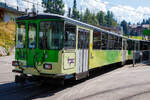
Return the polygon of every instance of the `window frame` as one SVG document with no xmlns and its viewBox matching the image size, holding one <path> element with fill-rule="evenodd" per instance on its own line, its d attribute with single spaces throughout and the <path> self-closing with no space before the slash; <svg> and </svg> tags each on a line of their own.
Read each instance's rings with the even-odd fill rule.
<svg viewBox="0 0 150 100">
<path fill-rule="evenodd" d="M 77 26 L 74 24 L 68 22 L 64 22 L 64 27 L 63 40 L 63 44 L 62 48 L 66 50 L 70 49 L 74 49 L 73 50 L 77 48 L 76 44 L 77 42 L 76 35 L 77 37 Z M 75 29 L 75 39 L 74 43 L 75 41 L 75 46 L 73 47 L 65 47 L 65 38 L 66 30 L 66 26 L 67 24 L 73 26 Z"/>
<path fill-rule="evenodd" d="M 102 32 L 97 30 L 93 30 L 93 47 L 94 50 L 101 50 L 102 48 Z M 94 31 L 98 32 L 99 36 L 100 34 L 100 40 L 98 37 L 99 40 L 95 42 L 94 38 Z M 99 48 L 97 48 L 95 47 L 96 43 L 95 45 L 94 43 L 98 42 L 99 42 Z M 96 34 L 96 33 L 95 32 L 95 34 Z"/>
<path fill-rule="evenodd" d="M 43 50 L 61 50 L 63 48 L 63 44 L 64 36 L 63 38 L 64 32 L 64 21 L 50 20 L 46 20 L 48 21 L 40 21 L 39 24 L 39 28 L 38 41 L 38 49 Z M 51 49 L 44 47 L 46 48 L 39 48 L 40 43 L 39 39 L 40 35 L 40 23 L 42 23 L 43 22 L 51 22 L 49 23 L 53 22 L 62 23 L 63 27 L 61 28 L 62 30 L 62 45 L 61 43 L 62 46 L 58 49 L 56 49 L 52 48 L 54 49 L 50 48 Z M 45 41 L 44 40 L 44 42 L 45 42 Z"/>
<path fill-rule="evenodd" d="M 80 28 L 78 28 L 78 42 L 77 49 L 89 49 L 90 45 L 89 47 L 90 41 L 90 31 L 86 29 Z M 82 35 L 86 37 L 83 39 L 85 39 L 87 43 L 85 44 L 87 45 L 81 45 L 84 47 L 80 47 L 79 45 L 79 32 L 82 32 L 80 34 L 84 34 Z M 88 39 L 86 38 L 87 34 L 88 34 Z M 87 41 L 88 41 L 89 42 L 87 42 Z M 83 43 L 84 43 L 84 42 L 83 41 Z"/>
<path fill-rule="evenodd" d="M 108 36 L 109 34 L 105 32 L 102 32 L 102 36 L 101 36 L 102 42 L 101 45 L 102 47 L 101 48 L 102 50 L 108 50 Z M 104 33 L 107 36 L 107 39 L 105 39 L 103 38 Z M 103 47 L 103 40 L 105 44 L 105 46 Z M 105 48 L 104 48 L 105 47 Z"/>
<path fill-rule="evenodd" d="M 21 24 L 19 23 L 24 24 L 25 27 L 24 26 L 25 32 L 25 42 L 24 47 L 20 48 L 18 48 L 16 47 L 18 42 L 18 37 L 17 39 L 18 35 L 18 31 L 17 33 L 18 29 L 16 32 L 17 34 L 15 36 L 15 48 L 20 49 L 26 48 L 26 35 L 27 31 L 26 27 L 27 28 L 26 24 L 27 26 L 26 22 L 16 22 L 18 26 L 18 23 Z"/>
<path fill-rule="evenodd" d="M 29 22 L 28 25 L 28 33 L 27 46 L 28 49 L 36 49 L 37 47 L 37 30 L 38 24 L 33 22 Z M 35 33 L 36 33 L 35 40 L 36 41 L 35 46 L 34 48 L 29 48 L 29 27 L 31 24 L 35 24 L 36 25 L 35 30 L 36 30 Z"/>
</svg>

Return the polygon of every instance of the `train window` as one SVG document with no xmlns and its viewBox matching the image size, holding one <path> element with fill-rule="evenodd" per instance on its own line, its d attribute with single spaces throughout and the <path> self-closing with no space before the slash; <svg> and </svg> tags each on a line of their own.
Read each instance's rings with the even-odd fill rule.
<svg viewBox="0 0 150 100">
<path fill-rule="evenodd" d="M 16 48 L 24 48 L 25 46 L 25 35 L 26 31 L 25 27 L 25 23 L 17 23 L 17 27 L 16 40 Z"/>
<path fill-rule="evenodd" d="M 135 50 L 135 41 L 132 41 L 132 45 L 131 50 Z"/>
<path fill-rule="evenodd" d="M 102 50 L 107 50 L 108 38 L 108 34 L 106 33 L 102 33 Z"/>
<path fill-rule="evenodd" d="M 78 49 L 88 49 L 89 47 L 89 34 L 90 32 L 86 30 L 82 29 L 79 29 L 78 32 Z"/>
<path fill-rule="evenodd" d="M 119 47 L 118 47 L 120 51 L 122 48 L 122 37 L 119 37 L 119 41 L 118 39 L 119 43 Z"/>
<path fill-rule="evenodd" d="M 62 31 L 63 33 L 63 23 L 59 22 L 51 21 L 52 22 L 48 21 L 50 22 L 40 22 L 39 38 L 39 48 L 42 49 L 61 49 L 62 47 L 62 43 L 63 35 Z"/>
<path fill-rule="evenodd" d="M 28 37 L 28 47 L 31 48 L 35 48 L 36 46 L 36 33 L 37 25 L 33 23 L 29 24 Z"/>
<path fill-rule="evenodd" d="M 129 50 L 130 44 L 128 39 L 127 42 L 127 50 Z"/>
<path fill-rule="evenodd" d="M 126 40 L 123 40 L 123 50 L 126 50 Z"/>
<path fill-rule="evenodd" d="M 115 50 L 119 50 L 120 49 L 119 46 L 119 37 L 115 36 L 114 48 Z"/>
<path fill-rule="evenodd" d="M 139 48 L 139 42 L 137 40 L 136 44 L 136 48 L 137 52 L 139 50 L 138 46 Z"/>
<path fill-rule="evenodd" d="M 148 47 L 147 42 L 143 42 L 143 50 L 148 50 Z"/>
<path fill-rule="evenodd" d="M 148 50 L 150 50 L 150 42 L 148 42 Z"/>
<path fill-rule="evenodd" d="M 109 50 L 113 50 L 114 49 L 114 45 L 115 39 L 114 35 L 108 35 L 108 48 Z"/>
<path fill-rule="evenodd" d="M 127 45 L 128 43 L 127 48 L 127 50 L 132 50 L 132 41 L 131 40 L 127 40 Z"/>
<path fill-rule="evenodd" d="M 64 48 L 67 49 L 75 49 L 76 47 L 76 26 L 69 24 L 65 24 L 65 28 L 64 39 Z"/>
<path fill-rule="evenodd" d="M 140 41 L 140 50 L 144 49 L 143 48 L 143 43 L 144 42 Z"/>
<path fill-rule="evenodd" d="M 93 49 L 100 49 L 101 47 L 101 32 L 99 31 L 94 30 L 93 35 Z"/>
</svg>

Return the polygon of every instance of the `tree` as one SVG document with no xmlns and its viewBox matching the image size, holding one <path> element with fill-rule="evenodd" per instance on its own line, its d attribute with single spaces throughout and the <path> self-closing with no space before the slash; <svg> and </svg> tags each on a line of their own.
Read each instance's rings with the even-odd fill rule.
<svg viewBox="0 0 150 100">
<path fill-rule="evenodd" d="M 47 13 L 52 13 L 57 14 L 64 15 L 65 11 L 64 10 L 64 4 L 62 0 L 42 0 L 42 3 L 45 8 L 46 8 L 44 12 Z"/>
<path fill-rule="evenodd" d="M 109 11 L 107 11 L 107 13 L 105 17 L 106 22 L 106 26 L 110 27 L 111 25 L 111 12 Z"/>
<path fill-rule="evenodd" d="M 131 22 L 129 22 L 128 25 L 131 25 Z"/>
<path fill-rule="evenodd" d="M 83 21 L 84 17 L 82 11 L 79 15 L 79 20 L 83 22 L 84 20 Z"/>
<path fill-rule="evenodd" d="M 101 25 L 105 26 L 106 25 L 106 21 L 104 16 L 104 12 L 102 11 L 101 11 L 97 13 L 97 19 L 99 23 L 99 25 Z"/>
<path fill-rule="evenodd" d="M 95 14 L 91 14 L 90 23 L 91 24 L 97 26 L 99 26 L 99 22 L 96 15 Z"/>
<path fill-rule="evenodd" d="M 76 5 L 77 7 L 76 0 L 74 0 L 72 11 L 72 18 L 78 20 L 79 18 L 79 10 L 78 12 Z"/>
<path fill-rule="evenodd" d="M 128 34 L 128 25 L 126 21 L 124 19 L 121 23 L 121 25 L 123 28 L 123 30 L 124 34 Z"/>
<path fill-rule="evenodd" d="M 146 22 L 144 18 L 141 24 L 143 24 L 141 25 L 146 24 Z"/>
<path fill-rule="evenodd" d="M 146 24 L 150 24 L 150 18 L 146 20 Z"/>
<path fill-rule="evenodd" d="M 89 23 L 89 19 L 91 19 L 91 14 L 89 9 L 87 7 L 86 10 L 84 14 L 83 20 L 83 22 L 88 23 Z"/>
<path fill-rule="evenodd" d="M 68 11 L 68 15 L 66 16 L 71 17 L 71 8 L 69 7 Z"/>
</svg>

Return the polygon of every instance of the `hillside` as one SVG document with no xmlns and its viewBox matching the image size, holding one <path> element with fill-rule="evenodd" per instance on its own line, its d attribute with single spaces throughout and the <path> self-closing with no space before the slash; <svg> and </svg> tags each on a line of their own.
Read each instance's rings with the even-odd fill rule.
<svg viewBox="0 0 150 100">
<path fill-rule="evenodd" d="M 8 52 L 13 48 L 15 43 L 14 44 L 15 37 L 15 33 L 16 29 L 15 31 L 16 27 L 15 29 L 16 26 L 14 22 L 10 22 L 4 23 L 5 22 L 0 22 L 0 46 L 5 48 Z"/>
</svg>

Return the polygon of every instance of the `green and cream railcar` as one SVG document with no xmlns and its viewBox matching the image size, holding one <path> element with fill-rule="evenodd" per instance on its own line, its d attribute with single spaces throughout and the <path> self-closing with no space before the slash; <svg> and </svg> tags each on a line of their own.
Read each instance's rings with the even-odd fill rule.
<svg viewBox="0 0 150 100">
<path fill-rule="evenodd" d="M 133 58 L 134 42 L 137 40 L 132 40 L 113 33 L 99 28 L 94 26 L 77 21 L 72 19 L 57 15 L 53 14 L 37 14 L 39 15 L 25 16 L 19 17 L 16 19 L 17 27 L 16 40 L 15 61 L 12 62 L 12 65 L 16 67 L 12 72 L 17 72 L 27 76 L 36 76 L 52 78 L 60 78 L 67 79 L 71 78 L 80 79 L 89 76 L 89 70 L 103 66 L 116 63 L 120 63 L 124 64 L 128 60 L 132 60 Z M 138 41 L 137 48 L 140 44 Z"/>
</svg>

